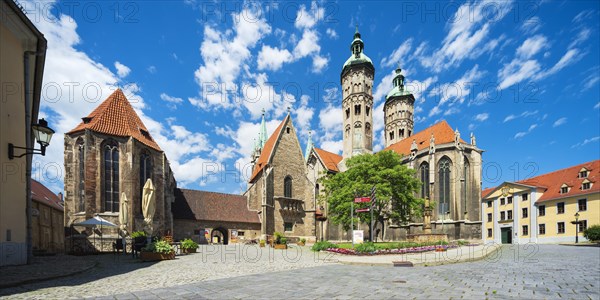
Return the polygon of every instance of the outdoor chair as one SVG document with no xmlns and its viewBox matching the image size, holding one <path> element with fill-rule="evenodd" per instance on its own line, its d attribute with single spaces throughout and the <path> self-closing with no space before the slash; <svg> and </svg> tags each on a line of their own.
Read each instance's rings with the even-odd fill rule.
<svg viewBox="0 0 600 300">
<path fill-rule="evenodd" d="M 113 241 L 113 253 L 120 253 L 122 250 L 125 254 L 126 252 L 126 248 L 124 247 L 122 239 L 116 239 L 114 243 Z"/>
<path fill-rule="evenodd" d="M 137 257 L 138 252 L 139 252 L 146 246 L 147 242 L 147 238 L 145 237 L 140 237 L 134 239 L 132 247 L 132 253 L 133 257 Z"/>
</svg>

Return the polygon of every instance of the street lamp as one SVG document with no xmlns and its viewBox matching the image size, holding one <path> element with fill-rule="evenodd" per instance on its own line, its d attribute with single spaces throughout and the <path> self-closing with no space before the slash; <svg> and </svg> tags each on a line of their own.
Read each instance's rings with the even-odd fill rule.
<svg viewBox="0 0 600 300">
<path fill-rule="evenodd" d="M 26 155 L 33 154 L 40 154 L 44 157 L 46 148 L 49 144 L 52 136 L 55 132 L 53 129 L 49 128 L 46 119 L 40 119 L 38 124 L 32 125 L 32 130 L 36 140 L 41 145 L 41 149 L 30 148 L 14 146 L 12 143 L 9 143 L 8 154 L 10 160 L 16 157 L 22 157 Z M 26 152 L 18 156 L 14 155 L 14 149 L 22 149 Z"/>
<path fill-rule="evenodd" d="M 578 238 L 579 224 L 578 217 L 579 219 L 579 214 L 580 213 L 576 212 L 575 217 L 576 234 L 576 243 L 578 243 Z"/>
</svg>

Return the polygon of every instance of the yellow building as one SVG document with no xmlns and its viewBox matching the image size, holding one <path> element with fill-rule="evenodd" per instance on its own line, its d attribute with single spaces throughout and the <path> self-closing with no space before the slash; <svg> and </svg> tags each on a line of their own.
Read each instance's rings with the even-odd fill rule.
<svg viewBox="0 0 600 300">
<path fill-rule="evenodd" d="M 31 164 L 31 155 L 19 156 L 25 152 L 17 147 L 33 148 L 35 140 L 32 131 L 32 124 L 37 121 L 46 49 L 46 40 L 16 4 L 12 0 L 0 1 L 0 85 L 1 89 L 0 114 L 0 162 L 2 177 L 0 184 L 0 266 L 27 263 L 32 246 L 31 225 L 31 195 L 30 190 Z M 9 158 L 9 144 L 14 145 L 14 159 Z"/>
<path fill-rule="evenodd" d="M 590 225 L 600 224 L 600 186 L 597 182 L 600 178 L 600 160 L 597 160 L 516 182 L 506 182 L 494 188 L 485 189 L 482 193 L 482 218 L 483 222 L 482 239 L 487 243 L 550 243 L 575 242 L 577 233 L 579 241 L 586 241 L 581 232 Z"/>
</svg>

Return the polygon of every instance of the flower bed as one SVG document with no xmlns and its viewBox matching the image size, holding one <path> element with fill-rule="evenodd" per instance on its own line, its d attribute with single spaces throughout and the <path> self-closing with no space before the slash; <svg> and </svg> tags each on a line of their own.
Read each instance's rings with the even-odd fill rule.
<svg viewBox="0 0 600 300">
<path fill-rule="evenodd" d="M 325 251 L 346 255 L 375 255 L 398 254 L 402 254 L 419 253 L 433 251 L 444 251 L 448 249 L 456 248 L 459 246 L 453 245 L 438 245 L 434 246 L 428 246 L 416 247 L 397 249 L 382 249 L 367 253 L 360 253 L 353 249 L 333 248 L 329 248 Z"/>
</svg>

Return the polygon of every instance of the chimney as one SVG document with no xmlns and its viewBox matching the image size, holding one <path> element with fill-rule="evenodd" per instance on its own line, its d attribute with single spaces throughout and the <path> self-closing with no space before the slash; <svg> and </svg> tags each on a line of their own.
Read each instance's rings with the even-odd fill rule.
<svg viewBox="0 0 600 300">
<path fill-rule="evenodd" d="M 60 191 L 57 195 L 61 204 L 64 202 L 63 197 L 63 193 L 61 192 Z"/>
</svg>

